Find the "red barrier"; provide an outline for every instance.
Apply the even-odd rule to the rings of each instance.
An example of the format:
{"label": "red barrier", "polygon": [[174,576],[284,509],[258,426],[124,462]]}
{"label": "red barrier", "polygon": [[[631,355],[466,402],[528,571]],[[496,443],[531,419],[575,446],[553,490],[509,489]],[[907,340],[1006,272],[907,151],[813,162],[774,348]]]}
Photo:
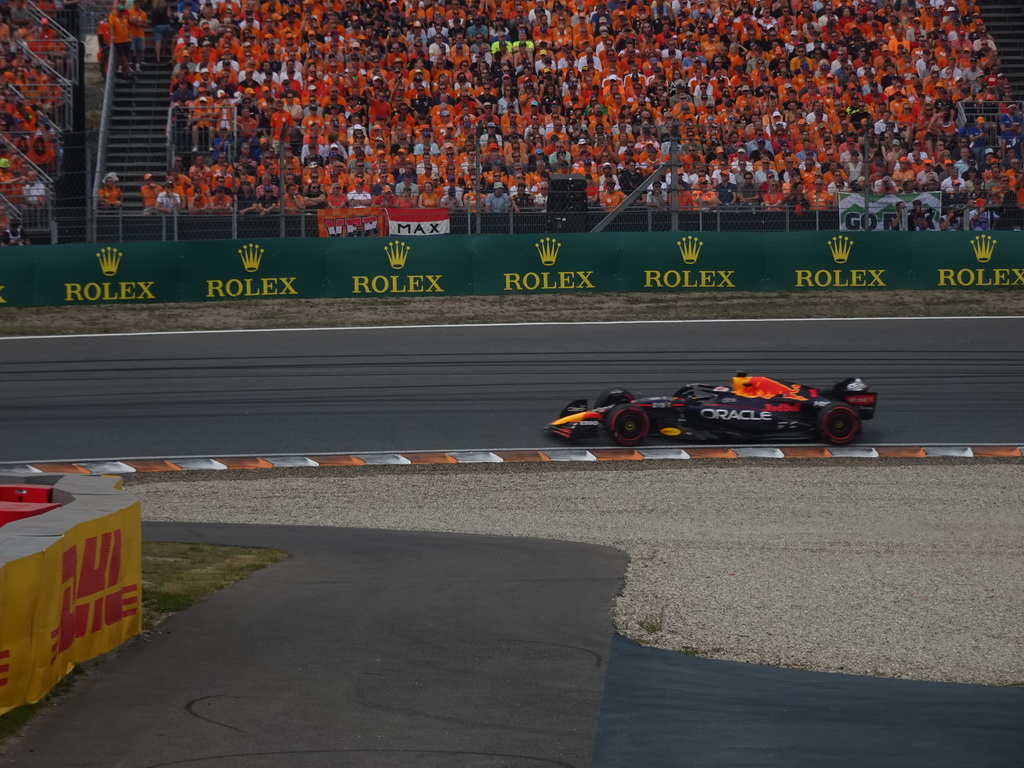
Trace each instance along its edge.
{"label": "red barrier", "polygon": [[62,505],[58,503],[27,503],[0,501],[0,527],[8,523],[18,520],[39,515],[57,508]]}
{"label": "red barrier", "polygon": [[4,502],[45,503],[50,503],[52,499],[52,487],[48,485],[24,485],[0,484],[0,503]]}

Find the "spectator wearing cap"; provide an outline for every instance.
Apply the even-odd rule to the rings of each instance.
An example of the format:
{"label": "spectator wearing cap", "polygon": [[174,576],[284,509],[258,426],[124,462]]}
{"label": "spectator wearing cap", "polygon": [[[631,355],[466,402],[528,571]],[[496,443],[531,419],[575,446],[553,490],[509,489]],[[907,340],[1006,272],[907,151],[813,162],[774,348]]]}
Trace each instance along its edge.
{"label": "spectator wearing cap", "polygon": [[984,163],[986,151],[988,148],[986,122],[984,116],[978,116],[973,123],[969,123],[965,125],[961,132],[963,136],[967,139],[969,151],[975,162],[979,164]]}
{"label": "spectator wearing cap", "polygon": [[504,183],[500,182],[494,182],[493,189],[485,198],[484,203],[485,210],[492,212],[501,212],[506,211],[513,207],[513,203],[510,197],[506,192]]}
{"label": "spectator wearing cap", "polygon": [[128,8],[122,3],[118,3],[113,12],[109,14],[108,21],[111,38],[122,79],[132,79],[132,74],[130,66],[131,54],[131,38],[128,17]]}
{"label": "spectator wearing cap", "polygon": [[353,187],[348,194],[348,205],[355,208],[362,207],[369,207],[372,203],[372,195],[366,185],[365,178],[361,175],[356,177]]}
{"label": "spectator wearing cap", "polygon": [[112,173],[106,175],[103,183],[98,191],[98,204],[101,209],[120,209],[123,202],[123,192],[116,184],[118,177]]}
{"label": "spectator wearing cap", "polygon": [[143,183],[140,187],[140,195],[142,202],[144,214],[151,214],[156,212],[157,200],[162,188],[159,184],[154,181],[152,173],[146,173],[144,177]]}
{"label": "spectator wearing cap", "polygon": [[986,198],[982,197],[977,197],[974,202],[974,206],[966,213],[966,229],[974,231],[987,231],[995,228],[995,223],[999,217],[992,209],[987,206]]}

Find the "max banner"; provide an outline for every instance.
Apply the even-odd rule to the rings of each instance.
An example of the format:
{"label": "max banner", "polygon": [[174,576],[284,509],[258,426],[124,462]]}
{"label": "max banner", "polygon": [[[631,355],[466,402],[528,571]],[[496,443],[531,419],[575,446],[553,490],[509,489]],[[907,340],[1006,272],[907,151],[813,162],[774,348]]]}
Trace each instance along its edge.
{"label": "max banner", "polygon": [[448,210],[444,208],[434,209],[386,208],[389,225],[389,234],[396,237],[434,235],[448,234],[450,230]]}

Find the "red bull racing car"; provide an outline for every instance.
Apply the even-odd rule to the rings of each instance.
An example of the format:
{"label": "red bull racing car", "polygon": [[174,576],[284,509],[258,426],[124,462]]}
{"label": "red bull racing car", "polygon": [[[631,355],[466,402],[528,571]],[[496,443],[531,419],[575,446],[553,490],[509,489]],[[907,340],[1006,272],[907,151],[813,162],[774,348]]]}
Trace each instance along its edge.
{"label": "red bull racing car", "polygon": [[818,439],[837,445],[849,443],[858,435],[863,421],[873,419],[877,397],[860,378],[848,378],[829,388],[817,388],[741,372],[732,378],[731,386],[686,385],[667,397],[636,398],[624,388],[614,388],[603,392],[591,407],[586,400],[575,400],[566,407],[558,418],[547,426],[548,431],[570,441],[596,437],[604,430],[620,446],[635,446],[652,434],[685,441],[733,441]]}

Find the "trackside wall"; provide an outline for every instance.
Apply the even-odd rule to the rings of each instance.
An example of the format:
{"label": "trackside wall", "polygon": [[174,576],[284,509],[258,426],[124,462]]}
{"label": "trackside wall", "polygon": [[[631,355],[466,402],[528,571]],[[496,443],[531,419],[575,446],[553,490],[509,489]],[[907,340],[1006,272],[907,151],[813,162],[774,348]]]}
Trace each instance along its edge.
{"label": "trackside wall", "polygon": [[53,499],[63,503],[57,509],[0,526],[0,715],[22,704],[38,701],[77,664],[111,650],[141,630],[141,518],[139,502],[120,490],[120,478],[36,474],[27,476],[0,475],[0,483],[53,485]]}
{"label": "trackside wall", "polygon": [[764,291],[1024,288],[1024,232],[917,233],[893,232],[846,234],[819,232],[775,234],[719,233],[625,233],[528,236],[452,236],[393,238],[328,238],[179,242],[126,242],[101,246],[80,244],[6,249],[0,263],[0,306],[39,306],[123,302],[187,302],[265,298],[305,298],[625,291]]}

